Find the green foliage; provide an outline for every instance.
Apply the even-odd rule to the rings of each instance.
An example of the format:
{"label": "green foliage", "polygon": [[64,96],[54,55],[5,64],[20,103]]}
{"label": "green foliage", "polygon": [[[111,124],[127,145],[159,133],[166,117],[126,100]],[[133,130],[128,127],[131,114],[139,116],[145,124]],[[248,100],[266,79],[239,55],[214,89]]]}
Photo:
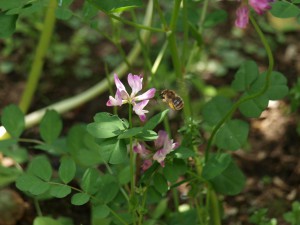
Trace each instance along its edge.
{"label": "green foliage", "polygon": [[[300,10],[297,6],[290,2],[284,1],[277,1],[272,4],[272,8],[270,12],[275,16],[279,18],[285,18],[296,17],[300,15]],[[295,4],[298,2],[294,2]],[[299,2],[298,3],[299,5]]]}
{"label": "green foliage", "polygon": [[243,174],[241,170],[237,166],[234,161],[231,161],[227,167],[222,172],[222,173],[209,180],[212,184],[216,192],[226,195],[235,195],[241,192],[245,186],[246,178]]}
{"label": "green foliage", "polygon": [[218,10],[211,12],[206,18],[204,22],[204,27],[209,28],[213,27],[217,25],[226,21],[228,16],[227,12],[223,10]]}
{"label": "green foliage", "polygon": [[52,110],[47,110],[42,120],[41,121],[39,128],[40,128],[40,133],[41,137],[46,143],[51,144],[56,140],[61,132],[62,128],[63,125],[58,113],[56,111]]}
{"label": "green foliage", "polygon": [[79,205],[77,206],[85,204],[90,200],[90,196],[88,194],[84,193],[76,193],[78,194],[74,194],[71,199],[71,203],[74,205]]}
{"label": "green foliage", "polygon": [[99,9],[106,12],[111,13],[119,13],[125,10],[129,10],[129,9],[142,6],[142,2],[139,0],[129,0],[125,1],[119,0],[112,1],[106,0],[88,0],[88,1]]}
{"label": "green foliage", "polygon": [[216,135],[216,137],[215,141],[217,146],[222,149],[233,150],[237,150],[242,147],[245,143],[247,139],[249,131],[249,125],[245,122],[235,119],[237,120],[231,120],[227,122],[221,127]]}
{"label": "green foliage", "polygon": [[76,167],[74,160],[71,158],[66,156],[62,158],[61,159],[61,163],[59,169],[59,176],[62,181],[66,184],[68,183],[75,177]]}
{"label": "green foliage", "polygon": [[252,224],[261,225],[277,225],[277,220],[274,218],[270,219],[266,217],[267,213],[268,210],[266,209],[260,209],[254,213],[250,218],[250,222],[254,223]]}
{"label": "green foliage", "polygon": [[62,224],[58,221],[53,219],[54,218],[46,217],[36,217],[34,220],[33,225],[64,225]]}
{"label": "green foliage", "polygon": [[14,33],[16,26],[16,24],[18,17],[17,15],[7,15],[3,12],[0,12],[0,21],[1,27],[0,34],[0,38],[6,38],[10,36]]}
{"label": "green foliage", "polygon": [[19,137],[25,128],[25,124],[24,115],[20,109],[17,106],[13,105],[9,105],[4,108],[2,113],[1,122],[2,124],[10,135],[15,138]]}
{"label": "green foliage", "polygon": [[289,222],[291,225],[295,225],[300,224],[300,203],[299,201],[295,201],[295,203],[294,201],[292,205],[292,209],[291,211],[284,214],[284,217],[285,221]]}

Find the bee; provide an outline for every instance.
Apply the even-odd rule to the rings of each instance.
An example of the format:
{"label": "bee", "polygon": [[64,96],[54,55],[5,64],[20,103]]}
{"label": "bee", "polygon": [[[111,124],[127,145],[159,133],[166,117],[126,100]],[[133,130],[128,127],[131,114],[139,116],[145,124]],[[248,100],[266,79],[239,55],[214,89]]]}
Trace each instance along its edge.
{"label": "bee", "polygon": [[167,103],[171,109],[176,110],[180,110],[184,107],[184,103],[182,99],[175,91],[167,89],[165,89],[160,93],[160,97],[161,97],[163,101]]}

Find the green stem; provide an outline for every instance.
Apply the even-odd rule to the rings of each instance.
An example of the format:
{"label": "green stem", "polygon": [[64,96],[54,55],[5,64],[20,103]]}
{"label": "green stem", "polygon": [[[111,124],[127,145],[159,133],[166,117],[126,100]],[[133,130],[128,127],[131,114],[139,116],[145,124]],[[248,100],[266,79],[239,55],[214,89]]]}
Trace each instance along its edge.
{"label": "green stem", "polygon": [[175,35],[175,30],[179,12],[181,1],[182,0],[175,0],[172,16],[170,24],[170,31],[167,35],[168,40],[174,68],[177,79],[180,86],[180,93],[185,103],[186,107],[183,108],[185,116],[185,118],[189,118],[191,115],[191,111],[190,107],[188,94],[184,80],[181,62],[178,51]]}
{"label": "green stem", "polygon": [[[130,186],[130,201],[131,207],[130,207],[133,217],[133,224],[136,224],[136,218],[135,199],[135,159],[133,149],[133,139],[134,138],[130,137],[130,144],[129,148],[130,160],[130,175],[131,179]],[[129,125],[131,129],[132,127],[132,105],[129,105]],[[132,206],[133,204],[133,208]]]}
{"label": "green stem", "polygon": [[207,146],[205,150],[205,162],[207,162],[209,155],[209,151],[211,147],[213,139],[215,135],[219,129],[227,120],[231,118],[232,115],[241,104],[245,102],[256,98],[262,95],[266,92],[268,88],[270,83],[270,79],[272,72],[274,64],[274,60],[272,52],[270,47],[263,33],[256,22],[252,16],[251,14],[250,16],[250,20],[259,36],[267,53],[269,66],[267,71],[265,84],[263,88],[255,94],[243,97],[238,100],[232,107],[228,112],[216,126],[213,130],[208,142]]}
{"label": "green stem", "polygon": [[26,113],[32,101],[33,95],[36,90],[39,79],[41,75],[42,68],[44,64],[44,60],[52,37],[56,18],[55,17],[55,10],[57,6],[57,0],[50,0],[45,17],[43,29],[39,40],[34,58],[26,85],[24,92],[23,92],[21,100],[19,104],[21,110]]}
{"label": "green stem", "polygon": [[43,215],[40,207],[39,202],[36,197],[35,199],[34,197],[34,205],[38,216],[42,217]]}
{"label": "green stem", "polygon": [[133,22],[126,20],[113,14],[108,14],[108,16],[110,16],[112,18],[122,22],[122,23],[133,26],[138,29],[142,29],[155,32],[165,32],[164,30],[157,28],[146,26]]}
{"label": "green stem", "polygon": [[128,225],[128,223],[122,218],[117,214],[119,213],[117,213],[109,207],[107,206],[112,214],[124,225]]}
{"label": "green stem", "polygon": [[19,142],[27,143],[31,143],[41,145],[46,144],[43,142],[38,140],[32,139],[23,138],[19,138],[18,141]]}
{"label": "green stem", "polygon": [[[129,151],[130,155],[130,168],[131,184],[130,197],[133,197],[134,195],[135,189],[135,182],[134,165],[135,167],[134,159],[133,144],[133,140],[131,136],[130,139],[130,147]],[[129,125],[131,129],[132,127],[132,108],[130,104],[129,106]]]}

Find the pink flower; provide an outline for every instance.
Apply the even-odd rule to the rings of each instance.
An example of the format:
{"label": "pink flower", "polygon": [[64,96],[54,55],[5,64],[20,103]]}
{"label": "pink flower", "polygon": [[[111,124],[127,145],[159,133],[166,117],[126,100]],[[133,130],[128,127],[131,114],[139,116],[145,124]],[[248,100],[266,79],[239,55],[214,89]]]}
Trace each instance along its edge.
{"label": "pink flower", "polygon": [[145,160],[144,161],[142,165],[142,170],[144,171],[148,169],[152,164],[153,160],[156,160],[163,168],[165,165],[164,160],[168,154],[176,149],[179,145],[178,143],[174,143],[173,140],[170,140],[166,132],[162,130],[161,129],[158,133],[158,137],[154,142],[155,149],[158,149],[154,154],[150,151],[145,148],[144,144],[140,143],[138,143],[134,146],[133,150],[137,153],[141,155],[141,158]]}
{"label": "pink flower", "polygon": [[[243,5],[239,7],[236,12],[237,17],[235,21],[235,26],[243,29],[247,27],[249,19],[249,12],[248,5]],[[255,11],[257,13],[260,15],[267,11],[271,9],[271,7],[270,3],[274,1],[275,0],[249,0],[249,4]]]}
{"label": "pink flower", "polygon": [[160,149],[153,155],[153,159],[160,163],[163,168],[164,166],[164,161],[167,155],[168,154],[178,147],[178,143],[173,143],[173,139],[169,139],[167,133],[164,131],[162,130],[158,132],[158,138],[155,142],[155,146],[162,149]]}
{"label": "pink flower", "polygon": [[130,95],[127,92],[125,87],[116,74],[115,73],[114,78],[115,84],[117,88],[116,92],[115,97],[109,96],[109,99],[106,104],[108,106],[120,106],[124,104],[128,103],[133,105],[133,111],[139,116],[142,121],[145,121],[146,117],[147,110],[143,110],[144,107],[148,104],[149,100],[150,99],[154,97],[156,90],[155,88],[152,88],[140,95],[136,94],[142,90],[142,83],[143,79],[142,76],[135,75],[129,74],[127,78],[129,86],[131,87],[132,91]]}
{"label": "pink flower", "polygon": [[249,4],[256,12],[257,13],[260,15],[267,11],[271,9],[271,7],[270,3],[274,1],[272,0],[249,0]]}
{"label": "pink flower", "polygon": [[235,26],[243,29],[247,27],[249,20],[249,11],[247,7],[248,6],[242,6],[238,8],[236,12],[237,17],[235,21]]}

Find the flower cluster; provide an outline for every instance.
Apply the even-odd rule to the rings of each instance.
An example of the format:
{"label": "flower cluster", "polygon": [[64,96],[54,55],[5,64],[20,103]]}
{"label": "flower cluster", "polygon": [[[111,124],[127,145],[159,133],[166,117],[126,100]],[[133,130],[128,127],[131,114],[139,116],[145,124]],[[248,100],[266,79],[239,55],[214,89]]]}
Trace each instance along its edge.
{"label": "flower cluster", "polygon": [[[248,5],[243,5],[239,7],[236,12],[237,17],[235,21],[235,26],[239,27],[240,28],[246,28],[248,24],[249,20],[249,10]],[[260,15],[267,11],[271,9],[271,7],[270,3],[274,1],[275,0],[249,0],[248,2],[249,4],[255,11],[257,13]]]}
{"label": "flower cluster", "polygon": [[143,94],[139,95],[136,94],[142,90],[142,83],[143,79],[142,76],[129,74],[127,78],[129,86],[131,87],[132,91],[130,95],[127,92],[125,87],[116,74],[114,76],[114,81],[117,88],[116,92],[115,97],[109,96],[109,99],[106,104],[108,106],[120,106],[124,104],[128,103],[133,105],[133,110],[139,117],[142,121],[146,121],[146,116],[145,114],[149,112],[143,108],[148,104],[149,100],[150,99],[154,97],[156,90],[155,88],[151,88]]}
{"label": "flower cluster", "polygon": [[133,150],[137,153],[140,154],[141,158],[144,159],[143,163],[142,168],[144,171],[148,169],[152,164],[153,160],[156,160],[162,167],[166,166],[164,161],[167,155],[178,147],[180,145],[176,142],[173,142],[173,139],[169,139],[168,135],[165,131],[161,130],[158,133],[158,137],[154,142],[155,149],[158,150],[153,154],[149,149],[148,151],[142,143],[138,143],[134,146]]}

